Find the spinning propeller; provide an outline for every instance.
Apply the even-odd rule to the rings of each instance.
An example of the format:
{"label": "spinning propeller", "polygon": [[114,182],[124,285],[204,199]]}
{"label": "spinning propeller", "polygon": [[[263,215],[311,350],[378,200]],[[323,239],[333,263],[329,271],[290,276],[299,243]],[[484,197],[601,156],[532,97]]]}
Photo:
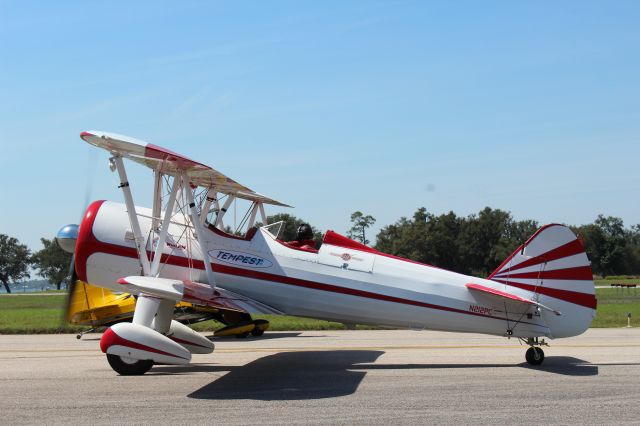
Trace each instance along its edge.
{"label": "spinning propeller", "polygon": [[[72,254],[69,267],[69,273],[67,277],[67,297],[65,305],[64,318],[66,322],[70,322],[70,310],[73,295],[76,289],[77,277],[75,269],[75,250],[80,224],[70,224],[61,228],[56,235],[55,240],[58,246],[66,252]],[[81,223],[85,211],[90,202],[93,186],[93,179],[97,157],[93,150],[88,150],[87,165],[85,195],[81,213],[79,217]]]}

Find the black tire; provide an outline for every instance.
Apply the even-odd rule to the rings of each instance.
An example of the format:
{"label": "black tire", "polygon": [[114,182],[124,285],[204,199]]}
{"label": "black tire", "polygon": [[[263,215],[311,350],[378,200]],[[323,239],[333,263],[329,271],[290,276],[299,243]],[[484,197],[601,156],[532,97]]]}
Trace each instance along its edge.
{"label": "black tire", "polygon": [[143,375],[151,369],[153,365],[153,360],[139,360],[131,363],[123,361],[120,356],[115,355],[111,354],[107,354],[107,359],[109,364],[112,368],[115,371],[119,374],[125,376],[139,375]]}
{"label": "black tire", "polygon": [[257,327],[256,327],[251,331],[251,335],[256,336],[254,337],[259,337],[263,335],[265,331]]}
{"label": "black tire", "polygon": [[530,347],[526,352],[525,357],[527,362],[531,365],[536,365],[534,366],[541,365],[543,362],[545,357],[544,352],[541,348],[537,347]]}

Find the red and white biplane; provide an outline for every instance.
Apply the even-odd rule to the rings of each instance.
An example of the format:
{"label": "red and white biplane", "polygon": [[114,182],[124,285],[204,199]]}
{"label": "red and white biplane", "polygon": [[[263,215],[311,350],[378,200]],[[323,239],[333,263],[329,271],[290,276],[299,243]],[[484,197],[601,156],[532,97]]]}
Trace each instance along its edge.
{"label": "red and white biplane", "polygon": [[[282,314],[323,319],[351,324],[370,324],[406,328],[478,333],[518,338],[529,346],[525,359],[532,365],[542,364],[544,339],[577,336],[588,328],[595,314],[596,300],[590,264],[581,243],[567,226],[553,224],[542,227],[486,279],[460,274],[386,254],[328,230],[319,249],[295,247],[279,239],[280,223],[267,224],[264,205],[286,206],[242,185],[210,167],[163,148],[120,135],[96,131],[82,132],[81,139],[110,153],[110,169],[118,173],[125,204],[97,200],[88,207],[75,238],[75,271],[79,280],[118,292],[130,293],[138,297],[132,321],[113,324],[101,337],[100,346],[113,369],[121,374],[144,374],[155,364],[188,364],[193,354],[212,353],[214,343],[173,318],[177,301],[243,314],[246,319],[252,314]],[[124,162],[125,158],[146,166],[154,172],[153,203],[150,209],[134,205]],[[224,231],[225,214],[236,198],[251,203],[246,216],[246,231],[242,237]],[[256,228],[258,219],[264,225]]]}

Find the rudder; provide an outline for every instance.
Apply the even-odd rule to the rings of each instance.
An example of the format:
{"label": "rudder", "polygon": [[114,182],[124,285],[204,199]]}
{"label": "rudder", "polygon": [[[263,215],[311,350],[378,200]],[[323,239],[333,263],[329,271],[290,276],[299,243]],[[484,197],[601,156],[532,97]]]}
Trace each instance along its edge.
{"label": "rudder", "polygon": [[559,318],[545,318],[555,337],[565,337],[580,334],[591,324],[597,305],[591,265],[581,242],[567,226],[556,224],[550,224],[542,227],[499,266],[488,278],[509,287],[515,287],[533,292],[538,301],[562,312],[563,316]]}

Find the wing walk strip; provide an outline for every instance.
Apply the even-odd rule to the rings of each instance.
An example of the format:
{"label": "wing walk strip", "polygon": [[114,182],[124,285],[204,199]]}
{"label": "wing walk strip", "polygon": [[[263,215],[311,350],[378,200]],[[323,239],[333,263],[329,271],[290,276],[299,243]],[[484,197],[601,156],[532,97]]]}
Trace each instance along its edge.
{"label": "wing walk strip", "polygon": [[[291,285],[324,291],[391,302],[468,315],[505,321],[514,321],[509,318],[473,312],[455,308],[407,299],[376,293],[327,284],[257,271],[242,269],[224,265],[212,264],[214,271],[219,273],[255,279],[271,281],[277,283]],[[138,258],[135,248],[97,241],[95,245],[100,247],[92,247],[92,253],[101,252],[107,254],[132,258]],[[163,254],[160,262],[175,266],[186,267],[191,267],[195,269],[204,270],[204,262],[200,260],[190,260],[182,257]],[[540,324],[524,321],[516,322],[543,328]]]}

